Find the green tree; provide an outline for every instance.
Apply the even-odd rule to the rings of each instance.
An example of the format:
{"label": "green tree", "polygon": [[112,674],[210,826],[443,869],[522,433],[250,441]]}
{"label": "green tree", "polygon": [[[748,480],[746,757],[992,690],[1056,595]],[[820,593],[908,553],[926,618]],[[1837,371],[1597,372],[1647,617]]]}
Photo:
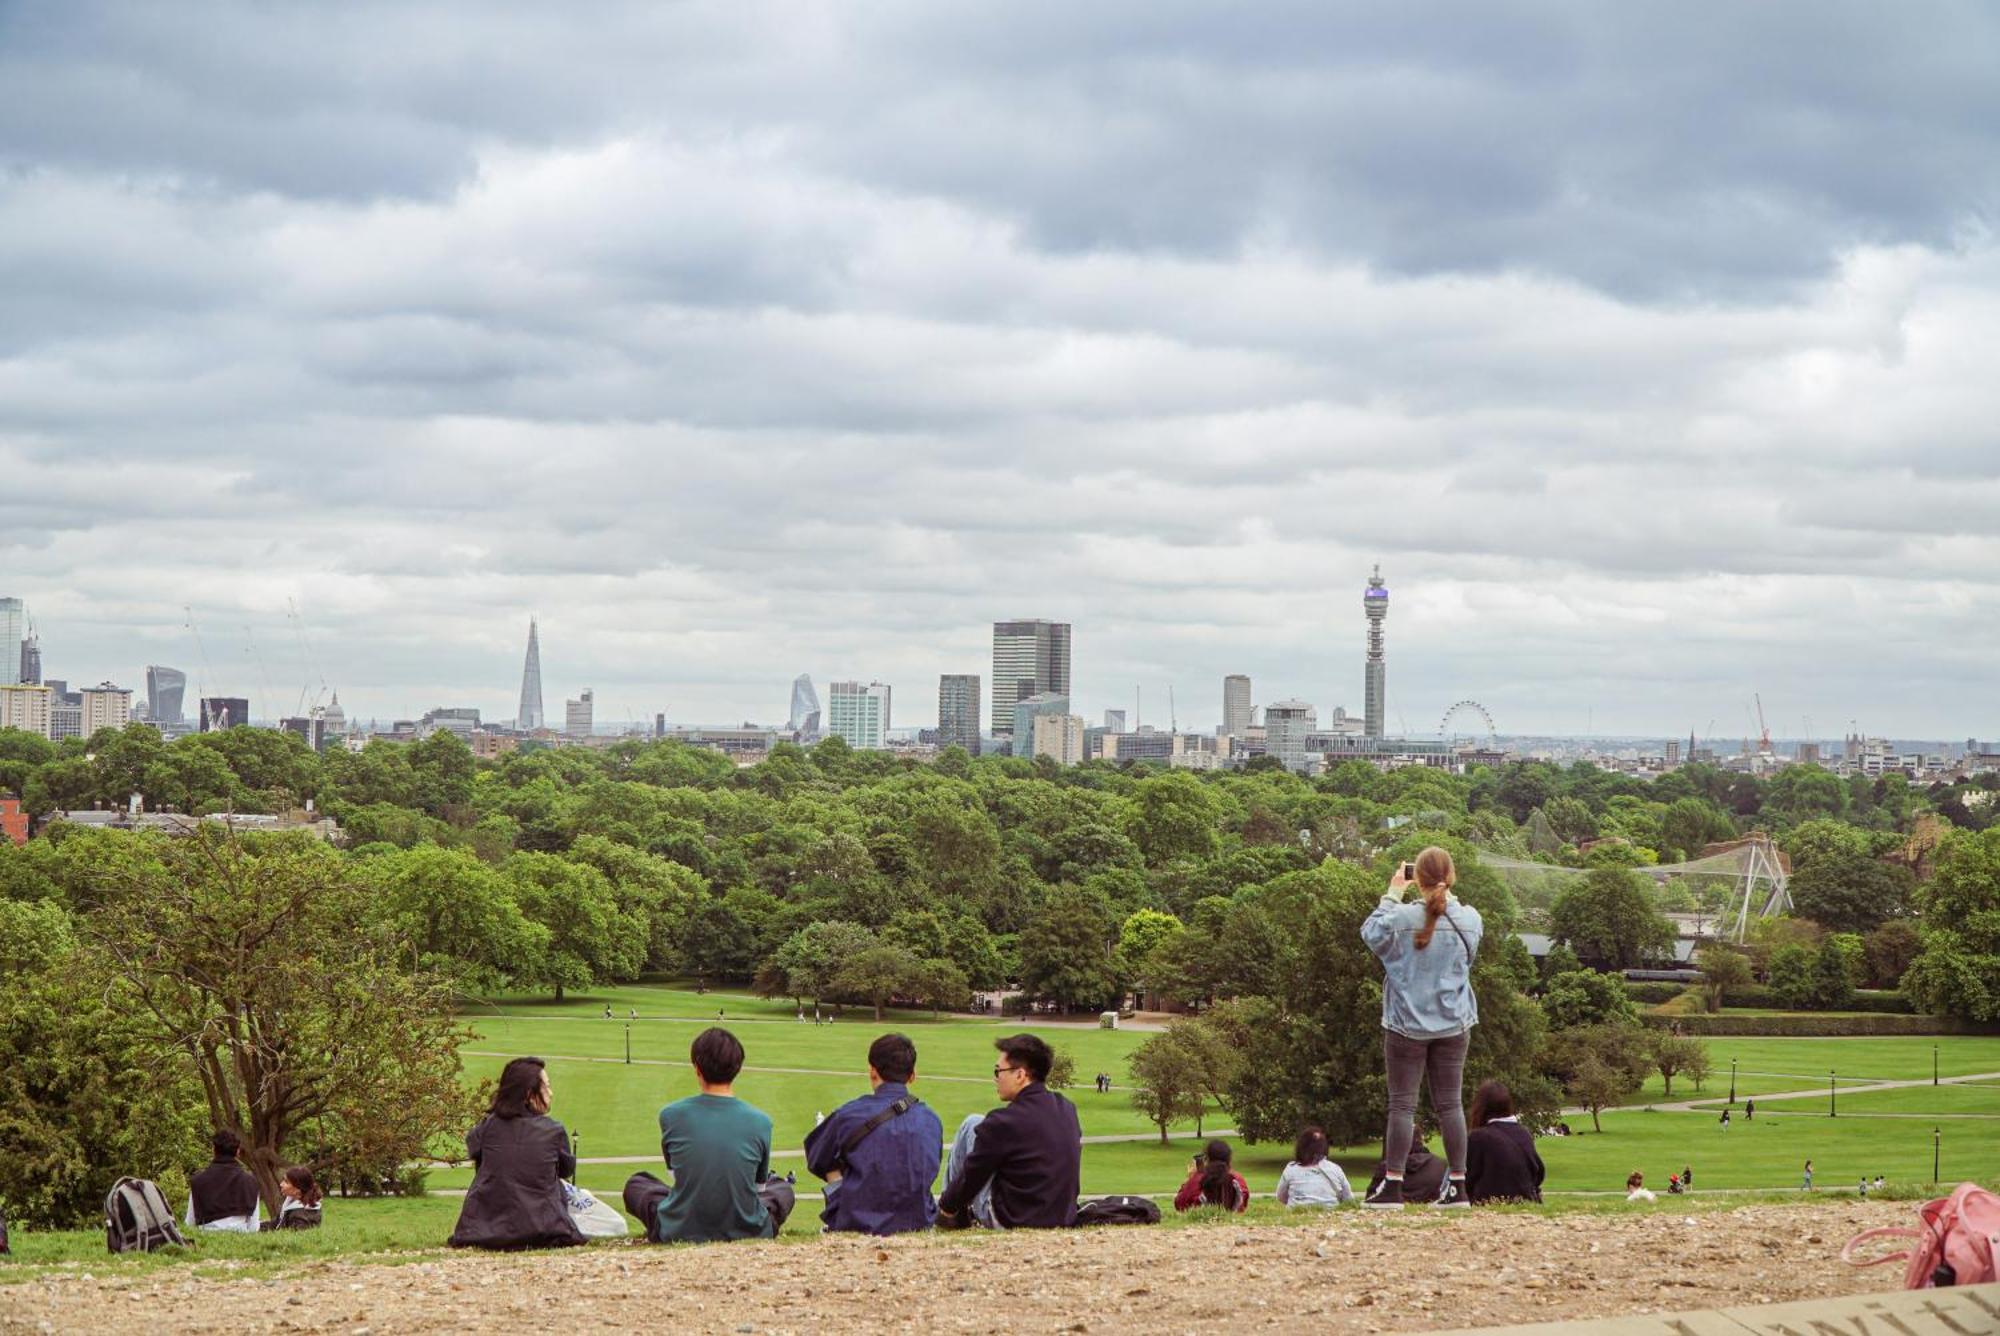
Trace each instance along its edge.
{"label": "green tree", "polygon": [[1597,819],[1587,804],[1575,797],[1563,796],[1551,799],[1541,810],[1555,834],[1566,843],[1577,843],[1596,836],[1598,832]]}
{"label": "green tree", "polygon": [[1851,1004],[1854,992],[1848,957],[1838,937],[1829,935],[1821,944],[1814,958],[1812,968],[1812,1005],[1823,1010],[1840,1010]]}
{"label": "green tree", "polygon": [[1148,991],[1157,986],[1159,969],[1155,962],[1157,952],[1183,935],[1186,928],[1176,916],[1149,909],[1141,909],[1130,914],[1121,925],[1114,957],[1114,963],[1120,978]]}
{"label": "green tree", "polygon": [[1813,965],[1814,955],[1800,944],[1786,944],[1773,951],[1767,967],[1767,981],[1783,1006],[1793,1009],[1803,1009],[1815,1005],[1816,991]]}
{"label": "green tree", "polygon": [[1701,972],[1701,987],[1708,1012],[1720,1012],[1725,1004],[1728,990],[1750,985],[1753,975],[1749,959],[1742,952],[1720,943],[1710,942],[1697,948],[1696,963]]}
{"label": "green tree", "polygon": [[1609,969],[1630,969],[1671,952],[1675,930],[1656,907],[1643,877],[1622,868],[1600,868],[1587,873],[1578,884],[1561,893],[1550,913],[1549,928],[1552,935],[1571,946],[1586,963]]}
{"label": "green tree", "polygon": [[1920,953],[1902,977],[1902,989],[1914,1004],[1929,1012],[1981,1021],[2000,1020],[2000,826],[1979,832],[1955,831],[1939,846],[1934,877],[1918,891]]}
{"label": "green tree", "polygon": [[1224,1037],[1198,1020],[1182,1020],[1144,1041],[1127,1059],[1133,1084],[1132,1105],[1159,1127],[1162,1145],[1168,1143],[1170,1126],[1176,1122],[1196,1122],[1198,1136],[1210,1100],[1227,1089],[1236,1065],[1233,1051]]}
{"label": "green tree", "polygon": [[178,745],[166,748],[145,770],[142,785],[144,799],[154,807],[195,815],[241,809],[244,796],[242,786],[220,753],[211,748]]}
{"label": "green tree", "polygon": [[861,925],[838,920],[812,923],[791,934],[770,959],[775,971],[772,982],[779,991],[767,995],[788,995],[797,999],[818,1001],[836,997],[838,976],[849,959],[877,945],[877,936]]}
{"label": "green tree", "polygon": [[1637,1009],[1620,979],[1586,969],[1554,976],[1548,981],[1540,1001],[1550,1028],[1556,1030],[1599,1025],[1608,1022],[1637,1023]]}
{"label": "green tree", "polygon": [[1787,882],[1795,913],[1833,932],[1864,933],[1889,920],[1905,915],[1916,882],[1909,870],[1870,859],[1822,855],[1800,867]]}
{"label": "green tree", "polygon": [[832,977],[830,991],[837,1000],[862,1002],[872,1006],[875,1020],[882,1021],[884,1005],[893,997],[915,992],[918,982],[919,962],[905,948],[877,941],[849,955],[839,963]]}
{"label": "green tree", "polygon": [[1059,888],[1020,935],[1021,987],[1029,996],[1050,1001],[1065,1009],[1099,1008],[1118,1000],[1119,980],[1112,958],[1113,927],[1099,904],[1079,890]]}
{"label": "green tree", "polygon": [[1916,928],[1911,922],[1899,919],[1885,922],[1864,937],[1863,945],[1868,987],[1880,989],[1893,989],[1898,987],[1906,971],[1921,949],[1921,941]]}
{"label": "green tree", "polygon": [[1206,857],[1214,852],[1220,843],[1217,830],[1220,814],[1215,800],[1201,782],[1185,771],[1175,771],[1142,781],[1136,788],[1126,823],[1127,833],[1151,866],[1159,866],[1182,857]]}
{"label": "green tree", "polygon": [[[327,1121],[374,1128],[368,1154],[401,1163],[432,1152],[443,1138],[461,1133],[477,1109],[460,1076],[458,1046],[468,1034],[454,1021],[448,983],[408,969],[411,947],[376,916],[372,890],[337,853],[318,841],[295,837],[241,838],[207,827],[181,840],[135,843],[134,856],[100,869],[108,899],[83,927],[90,957],[78,972],[94,979],[113,1009],[136,1020],[142,1049],[154,1060],[173,1059],[199,1083],[213,1125],[235,1131],[244,1141],[243,1163],[257,1177],[267,1212],[277,1215],[280,1177],[299,1133]],[[318,1166],[337,1169],[361,1149],[352,1142],[315,1145]]]}
{"label": "green tree", "polygon": [[468,852],[426,844],[356,861],[353,872],[371,892],[372,916],[410,945],[412,967],[448,978],[461,990],[474,992],[541,980],[550,929],[523,914],[508,878]]}
{"label": "green tree", "polygon": [[1643,1031],[1633,1025],[1607,1024],[1559,1032],[1551,1036],[1547,1058],[1550,1069],[1559,1075],[1566,1096],[1591,1112],[1594,1130],[1601,1133],[1600,1111],[1622,1104],[1640,1089],[1652,1062]]}
{"label": "green tree", "polygon": [[561,1001],[569,988],[587,988],[602,982],[636,977],[642,967],[648,934],[643,921],[623,911],[610,884],[597,869],[551,854],[530,852],[513,855],[504,867],[523,915],[548,931],[537,974],[539,983],[552,988],[555,999]]}
{"label": "green tree", "polygon": [[934,1019],[945,1009],[959,1010],[971,1005],[972,989],[964,971],[951,959],[933,957],[918,961],[909,981],[911,995],[931,1007]]}
{"label": "green tree", "polygon": [[1651,1059],[1653,1068],[1659,1071],[1663,1079],[1665,1097],[1672,1098],[1672,1081],[1676,1075],[1691,1073],[1698,1065],[1706,1075],[1706,1044],[1696,1037],[1679,1035],[1657,1030],[1651,1037]]}

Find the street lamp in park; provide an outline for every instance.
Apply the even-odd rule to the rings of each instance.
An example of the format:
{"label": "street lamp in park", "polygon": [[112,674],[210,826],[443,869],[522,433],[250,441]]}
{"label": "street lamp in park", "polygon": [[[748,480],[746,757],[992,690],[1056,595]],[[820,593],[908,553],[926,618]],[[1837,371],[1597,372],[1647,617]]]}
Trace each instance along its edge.
{"label": "street lamp in park", "polygon": [[1836,1096],[1836,1078],[1834,1070],[1830,1068],[1829,1075],[1829,1117],[1837,1117]]}
{"label": "street lamp in park", "polygon": [[631,1025],[629,1021],[625,1025],[625,1064],[630,1066],[631,1060]]}
{"label": "street lamp in park", "polygon": [[1938,1057],[1938,1045],[1934,1043],[1933,1048],[1933,1081],[1934,1087],[1939,1086]]}
{"label": "street lamp in park", "polygon": [[1731,1057],[1731,1078],[1730,1091],[1728,1103],[1732,1107],[1736,1100],[1736,1088],[1737,1058]]}
{"label": "street lamp in park", "polygon": [[1934,1126],[1934,1155],[1932,1184],[1936,1184],[1940,1178],[1941,1131],[1940,1127]]}

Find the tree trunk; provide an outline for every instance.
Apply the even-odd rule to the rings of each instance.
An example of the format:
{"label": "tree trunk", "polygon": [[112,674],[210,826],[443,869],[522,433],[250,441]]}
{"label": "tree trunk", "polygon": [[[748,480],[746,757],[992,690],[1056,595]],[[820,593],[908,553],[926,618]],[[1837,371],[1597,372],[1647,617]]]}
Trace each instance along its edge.
{"label": "tree trunk", "polygon": [[1169,1146],[1168,1124],[1164,1122],[1159,1123],[1160,1131],[1160,1138],[1162,1146]]}
{"label": "tree trunk", "polygon": [[881,1001],[877,1000],[874,1005],[874,1020],[879,1023],[883,1018],[883,1006]]}
{"label": "tree trunk", "polygon": [[1674,1076],[1670,1073],[1662,1073],[1664,1085],[1664,1097],[1671,1099],[1671,1083]]}
{"label": "tree trunk", "polygon": [[559,1003],[564,1000],[564,985],[559,981],[555,982],[554,996],[554,1000]]}
{"label": "tree trunk", "polygon": [[1599,1109],[1597,1105],[1591,1105],[1590,1110],[1593,1121],[1593,1130],[1601,1134],[1601,1124],[1598,1117]]}
{"label": "tree trunk", "polygon": [[277,1219],[283,1198],[279,1185],[287,1163],[276,1147],[253,1143],[246,1137],[240,1153],[240,1162],[256,1179],[266,1218],[273,1220]]}

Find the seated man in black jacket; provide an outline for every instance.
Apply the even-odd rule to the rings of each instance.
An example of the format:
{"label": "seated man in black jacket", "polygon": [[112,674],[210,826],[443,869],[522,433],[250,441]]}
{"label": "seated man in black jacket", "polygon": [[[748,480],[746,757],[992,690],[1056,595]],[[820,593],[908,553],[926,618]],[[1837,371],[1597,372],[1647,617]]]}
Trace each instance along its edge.
{"label": "seated man in black jacket", "polygon": [[235,1132],[225,1128],[215,1132],[212,1138],[213,1160],[209,1165],[189,1178],[190,1198],[185,1217],[186,1224],[205,1230],[254,1233],[259,1231],[262,1214],[261,1196],[256,1179],[239,1161],[240,1139]]}
{"label": "seated man in black jacket", "polygon": [[1533,1134],[1516,1118],[1511,1091],[1502,1081],[1489,1080],[1477,1088],[1470,1107],[1466,1190],[1471,1203],[1514,1200],[1539,1202],[1546,1168],[1535,1148]]}
{"label": "seated man in black jacket", "polygon": [[938,1223],[945,1227],[958,1227],[972,1221],[1000,1228],[1056,1228],[1074,1225],[1080,1172],[1081,1129],[1072,1103],[1044,1086],[1054,1058],[1048,1044],[1033,1035],[1021,1034],[994,1041],[1001,1058],[994,1070],[996,1092],[1003,1106],[961,1128],[947,1166],[947,1185],[938,1205]]}

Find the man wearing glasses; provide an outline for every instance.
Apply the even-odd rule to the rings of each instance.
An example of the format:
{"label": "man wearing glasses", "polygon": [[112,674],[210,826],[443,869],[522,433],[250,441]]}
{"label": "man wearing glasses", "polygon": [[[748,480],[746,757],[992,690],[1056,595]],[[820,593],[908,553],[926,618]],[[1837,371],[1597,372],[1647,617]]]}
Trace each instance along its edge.
{"label": "man wearing glasses", "polygon": [[1074,1225],[1079,1186],[1081,1131],[1074,1105],[1044,1085],[1054,1057],[1048,1045],[1035,1035],[1021,1034],[994,1041],[1001,1058],[994,1070],[996,1093],[1003,1106],[985,1115],[972,1115],[960,1127],[947,1162],[945,1190],[939,1202],[938,1224],[949,1229],[972,1223],[999,1228],[1059,1228]]}

